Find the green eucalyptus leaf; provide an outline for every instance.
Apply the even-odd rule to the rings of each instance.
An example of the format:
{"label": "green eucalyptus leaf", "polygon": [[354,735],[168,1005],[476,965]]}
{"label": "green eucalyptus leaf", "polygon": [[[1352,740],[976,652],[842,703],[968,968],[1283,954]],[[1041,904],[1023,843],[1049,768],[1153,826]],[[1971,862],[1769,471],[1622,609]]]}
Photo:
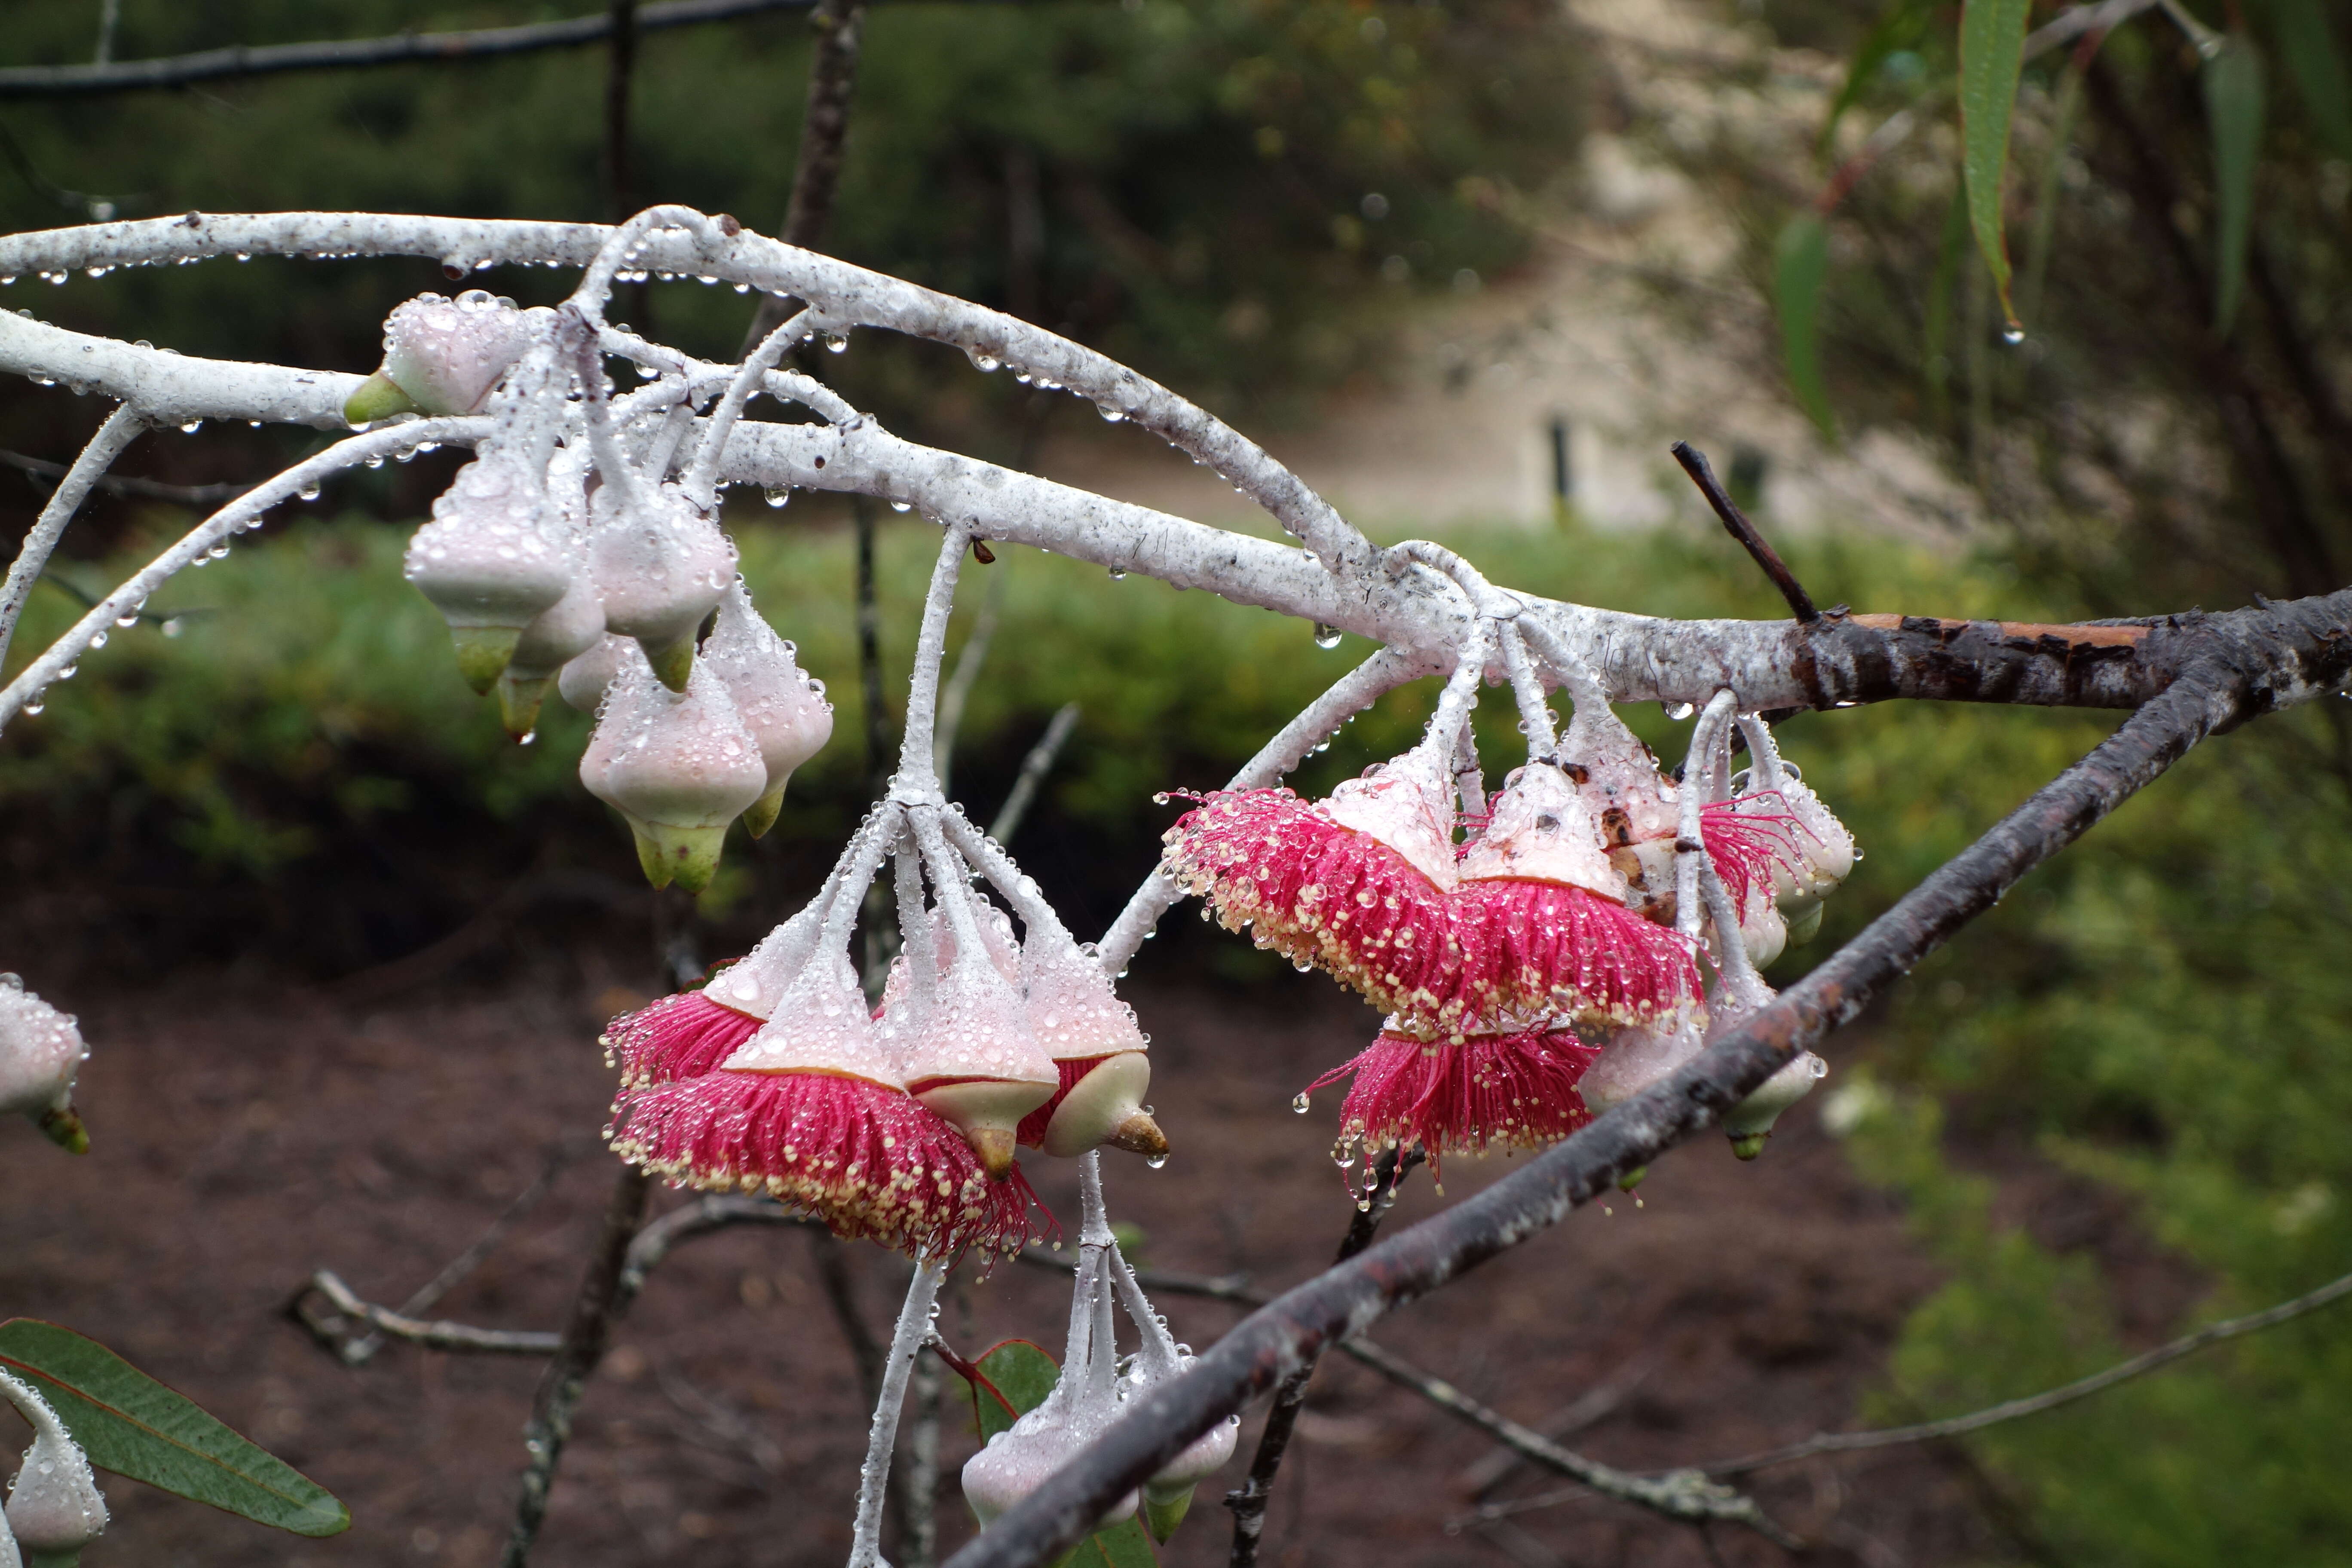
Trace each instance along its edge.
{"label": "green eucalyptus leaf", "polygon": [[2261,58],[2249,37],[2232,33],[2203,66],[2201,78],[2213,150],[2216,195],[2216,326],[2224,335],[2231,330],[2242,298],[2252,220],[2253,186],[2264,117],[2264,72]]}
{"label": "green eucalyptus leaf", "polygon": [[1790,218],[1781,230],[1775,246],[1774,300],[1782,335],[1785,364],[1800,404],[1825,435],[1834,435],[1834,420],[1822,375],[1819,347],[1819,314],[1827,269],[1826,224],[1817,213],[1808,209]]}
{"label": "green eucalyptus leaf", "polygon": [[2279,48],[2295,79],[2298,91],[2321,138],[2336,157],[2352,161],[2352,79],[2328,18],[2326,0],[2273,0]]}
{"label": "green eucalyptus leaf", "polygon": [[311,1537],[333,1535],[350,1527],[350,1513],[331,1494],[165,1385],[140,1372],[114,1352],[72,1331],[36,1320],[17,1319],[0,1324],[0,1367],[36,1387],[94,1466],[268,1526]]}
{"label": "green eucalyptus leaf", "polygon": [[1077,1568],[1157,1568],[1157,1557],[1140,1520],[1131,1517],[1112,1529],[1097,1532],[1078,1547],[1072,1560]]}
{"label": "green eucalyptus leaf", "polygon": [[2011,298],[2011,272],[2006,250],[2002,194],[2031,0],[1964,0],[1959,31],[1960,97],[1963,139],[1963,171],[1971,227],[1996,286],[2004,316],[2012,331],[2019,329]]}

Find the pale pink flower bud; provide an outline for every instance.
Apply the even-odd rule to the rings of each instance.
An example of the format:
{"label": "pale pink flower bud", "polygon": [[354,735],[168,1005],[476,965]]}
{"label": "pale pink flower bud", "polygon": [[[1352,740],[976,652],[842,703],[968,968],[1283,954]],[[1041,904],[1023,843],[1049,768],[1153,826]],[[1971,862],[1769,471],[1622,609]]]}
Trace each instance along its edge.
{"label": "pale pink flower bud", "polygon": [[702,649],[703,658],[729,689],[738,710],[757,742],[767,774],[767,790],[745,815],[746,827],[756,839],[775,822],[790,774],[827,743],[833,730],[833,711],[823,685],[799,669],[793,644],[781,638],[757,612],[739,576],[720,603],[717,623]]}
{"label": "pale pink flower bud", "polygon": [[1031,1029],[1023,998],[985,953],[961,950],[939,982],[930,1005],[901,1063],[910,1091],[929,1109],[961,1129],[992,1177],[1011,1173],[1018,1129],[1024,1117],[1051,1098],[1060,1085],[1057,1067]]}
{"label": "pale pink flower bud", "polygon": [[630,645],[630,639],[607,633],[563,666],[557,679],[557,689],[567,705],[582,712],[595,713],[620,667],[622,652]]}
{"label": "pale pink flower bud", "polygon": [[1684,1065],[1706,1047],[1705,1017],[1687,1011],[1654,1024],[1635,1026],[1615,1031],[1604,1043],[1601,1051],[1583,1073],[1577,1089],[1593,1114],[1603,1114]]}
{"label": "pale pink flower bud", "polygon": [[26,1383],[0,1372],[0,1393],[35,1426],[35,1439],[25,1454],[5,1503],[6,1533],[12,1533],[17,1546],[37,1556],[75,1553],[102,1534],[110,1517],[87,1458],[39,1394]]}
{"label": "pale pink flower bud", "polygon": [[673,485],[653,488],[607,481],[593,498],[597,517],[592,538],[592,561],[608,630],[637,640],[658,678],[673,690],[684,690],[695,654],[695,637],[701,623],[718,605],[736,575],[736,549],[711,520]]}
{"label": "pale pink flower bud", "polygon": [[605,636],[604,612],[586,552],[587,508],[578,459],[560,451],[550,473],[551,532],[572,573],[563,596],[524,626],[498,683],[502,717],[509,732],[520,737],[532,732],[547,688],[562,668],[594,647]]}
{"label": "pale pink flower bud", "polygon": [[1143,1103],[1150,1080],[1147,1037],[1097,959],[1057,931],[1033,933],[1022,954],[1028,1020],[1038,1042],[1055,1060],[1061,1082],[1053,1098],[1026,1116],[1018,1131],[1017,1141],[1056,1157],[1072,1157],[1106,1143],[1161,1161],[1169,1151],[1167,1139]]}
{"label": "pale pink flower bud", "polygon": [[488,693],[509,661],[525,627],[566,595],[575,573],[548,528],[550,507],[544,479],[523,453],[500,447],[488,451],[461,468],[449,489],[434,501],[432,520],[417,530],[405,553],[404,576],[437,607],[451,628],[461,672],[478,692]]}
{"label": "pale pink flower bud", "polygon": [[75,1020],[26,989],[17,975],[0,973],[0,1113],[22,1113],[34,1119],[50,1138],[73,1153],[87,1152],[89,1136],[71,1103],[72,1086],[87,1050]]}
{"label": "pale pink flower bud", "polygon": [[[1093,1441],[1118,1417],[1119,1401],[1106,1250],[1088,1246],[1076,1277],[1069,1337],[1057,1382],[1045,1398],[1006,1430],[996,1434],[966,1465],[961,1477],[967,1499],[983,1526],[1026,1497],[1080,1449]],[[1139,1495],[1130,1490],[1094,1523],[1097,1531],[1118,1524],[1135,1514]]]}
{"label": "pale pink flower bud", "polygon": [[384,363],[371,383],[388,382],[405,400],[409,409],[394,407],[380,395],[370,401],[356,396],[345,415],[354,425],[410,409],[429,415],[450,416],[481,412],[494,389],[525,351],[529,336],[524,315],[511,301],[478,289],[466,291],[454,300],[431,292],[402,304],[385,321]]}
{"label": "pale pink flower bud", "polygon": [[1725,1117],[1723,1125],[1736,1153],[1741,1160],[1752,1160],[1759,1154],[1779,1117],[1803,1098],[1828,1071],[1828,1064],[1820,1057],[1807,1050],[1786,1064]]}
{"label": "pale pink flower bud", "polygon": [[706,888],[719,858],[727,826],[764,792],[766,775],[752,738],[736,713],[724,684],[707,670],[697,669],[682,694],[661,686],[642,657],[631,649],[609,690],[581,763],[581,779],[591,793],[620,811],[631,825],[644,869],[656,888],[675,880],[691,892]]}

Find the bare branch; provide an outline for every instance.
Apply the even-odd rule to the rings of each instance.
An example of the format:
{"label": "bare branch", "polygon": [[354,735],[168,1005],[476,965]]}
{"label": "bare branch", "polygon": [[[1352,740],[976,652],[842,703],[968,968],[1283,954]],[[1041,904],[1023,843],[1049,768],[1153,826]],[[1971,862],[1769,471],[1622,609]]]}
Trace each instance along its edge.
{"label": "bare branch", "polygon": [[18,616],[57,543],[95,483],[117,457],[147,428],[145,420],[126,402],[110,414],[56,488],[26,538],[0,588],[0,665],[4,663]]}
{"label": "bare branch", "polygon": [[2352,1274],[2347,1274],[2301,1296],[2252,1314],[2211,1324],[2105,1370],[2039,1394],[2011,1400],[1966,1415],[1899,1427],[1839,1434],[1823,1433],[1783,1447],[1696,1467],[1704,1474],[1720,1476],[1745,1474],[1825,1453],[1840,1453],[1954,1437],[2071,1404],[2149,1373],[2221,1342],[2265,1330],[2352,1296]]}
{"label": "bare branch", "polygon": [[1821,612],[1788,566],[1717,480],[1705,455],[1687,442],[1677,441],[1670,450],[1733,537],[1744,547],[1784,597],[1800,624],[1819,621]]}
{"label": "bare branch", "polygon": [[[781,237],[787,245],[805,249],[819,249],[829,223],[837,190],[861,40],[864,8],[862,0],[817,0],[811,19],[814,37],[793,181]],[[740,351],[745,354],[785,321],[790,306],[789,296],[763,294]]]}
{"label": "bare branch", "polygon": [[1804,1048],[1845,1022],[2044,859],[2058,852],[2213,731],[2268,708],[2289,668],[2343,673],[2352,663],[2352,640],[2341,625],[2312,629],[2277,615],[2255,637],[2235,644],[2207,633],[2207,654],[2090,753],[1927,879],[1799,984],[1724,1035],[1694,1060],[1478,1194],[1301,1285],[1245,1320],[1179,1376],[1139,1396],[1111,1428],[950,1561],[952,1568],[1029,1568],[1073,1544],[1105,1509],[1207,1430],[1332,1344],[1547,1227],[1724,1114]]}
{"label": "bare branch", "polygon": [[[152,480],[108,474],[97,479],[92,489],[107,493],[194,506],[214,506],[235,499],[253,488],[250,484],[229,482],[188,486],[173,485]],[[61,479],[70,472],[68,466],[0,448],[0,464],[42,479]]]}
{"label": "bare branch", "polygon": [[[457,32],[401,34],[375,38],[255,46],[236,45],[179,56],[87,65],[0,68],[0,99],[75,96],[184,86],[204,81],[311,70],[366,68],[404,63],[448,64],[599,43],[612,32],[612,17],[607,14],[583,16],[553,22]],[[668,0],[643,7],[635,24],[640,32],[703,24],[772,11],[808,8],[814,0]]]}
{"label": "bare branch", "polygon": [[425,1321],[362,1300],[331,1270],[317,1270],[292,1304],[293,1315],[330,1349],[342,1354],[342,1342],[332,1326],[310,1316],[301,1299],[313,1291],[326,1299],[340,1314],[365,1322],[377,1332],[429,1349],[479,1353],[544,1356],[555,1353],[562,1336],[542,1331],[498,1331],[449,1321]]}
{"label": "bare branch", "polygon": [[735,1194],[708,1194],[696,1199],[646,1224],[630,1245],[620,1279],[620,1289],[631,1298],[642,1291],[650,1274],[679,1243],[739,1225],[806,1226],[816,1223],[769,1198]]}
{"label": "bare branch", "polygon": [[1008,843],[1034,803],[1044,780],[1076,726],[1081,712],[1080,704],[1069,701],[1055,711],[1042,737],[1026,755],[1013,784],[989,829],[989,837],[1001,844]]}

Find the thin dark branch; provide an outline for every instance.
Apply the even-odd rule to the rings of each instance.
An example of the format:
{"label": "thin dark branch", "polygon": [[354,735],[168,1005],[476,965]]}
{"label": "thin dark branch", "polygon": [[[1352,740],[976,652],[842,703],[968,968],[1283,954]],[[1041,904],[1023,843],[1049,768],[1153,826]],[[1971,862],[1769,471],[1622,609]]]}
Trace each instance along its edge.
{"label": "thin dark branch", "polygon": [[[1320,1357],[1311,1352],[1277,1386],[1243,1486],[1226,1493],[1222,1501],[1234,1513],[1234,1534],[1230,1558],[1233,1568],[1254,1568],[1273,1488]],[[1377,1155],[1368,1172],[1370,1193],[1352,1218],[1335,1256],[1335,1264],[1344,1264],[1370,1246],[1403,1179],[1424,1157],[1417,1147],[1407,1152],[1391,1148]]]}
{"label": "thin dark branch", "polygon": [[1698,1467],[1705,1474],[1721,1476],[1744,1474],[1826,1453],[1845,1452],[1950,1438],[2071,1404],[2149,1373],[2221,1342],[2265,1330],[2352,1296],[2352,1274],[2347,1274],[2301,1296],[2252,1314],[2211,1324],[2105,1370],[2039,1394],[2011,1400],[1969,1414],[1899,1427],[1839,1434],[1822,1434],[1780,1448]]}
{"label": "thin dark branch", "polygon": [[813,1254],[823,1291],[849,1352],[859,1382],[863,1405],[870,1409],[879,1401],[887,1348],[873,1335],[857,1300],[846,1244],[818,1231],[812,1235]]}
{"label": "thin dark branch", "polygon": [[769,1198],[733,1194],[713,1194],[701,1197],[667,1213],[645,1226],[629,1247],[620,1281],[621,1289],[631,1299],[642,1290],[650,1274],[679,1243],[739,1225],[798,1226],[816,1223]]}
{"label": "thin dark branch", "polygon": [[2352,670],[2352,593],[2239,619],[2240,636],[2223,636],[2211,617],[2200,626],[2201,656],[2104,742],[1942,868],[1777,1000],[1731,1028],[1690,1063],[1473,1197],[1381,1243],[1253,1313],[1180,1376],[1139,1397],[1112,1426],[950,1560],[950,1568],[1032,1568],[1075,1544],[1104,1510],[1208,1429],[1341,1340],[1548,1227],[1727,1112],[1799,1052],[1846,1022],[2045,859],[2059,852],[2210,733],[2272,709],[2282,698],[2338,688]]}
{"label": "thin dark branch", "polygon": [[[0,68],[0,99],[83,95],[182,86],[203,81],[320,69],[364,68],[405,63],[446,64],[600,43],[611,35],[610,13],[543,23],[457,32],[404,33],[383,37],[256,46],[238,45],[178,56],[105,64]],[[770,11],[808,9],[815,0],[667,0],[642,7],[635,24],[643,31],[712,23]]]}
{"label": "thin dark branch", "polygon": [[607,1204],[600,1235],[553,1358],[542,1377],[525,1431],[529,1459],[521,1480],[514,1521],[502,1558],[503,1568],[522,1568],[545,1515],[556,1468],[571,1432],[572,1417],[587,1382],[605,1354],[614,1323],[630,1302],[619,1283],[642,1222],[651,1177],[637,1166],[622,1169]]}
{"label": "thin dark branch", "polygon": [[1788,566],[1751,522],[1717,479],[1705,455],[1686,442],[1677,441],[1670,450],[1733,537],[1746,549],[1790,605],[1798,622],[1809,625],[1821,619],[1821,612]]}
{"label": "thin dark branch", "polygon": [[[221,483],[195,486],[176,486],[146,479],[106,475],[97,478],[93,488],[109,493],[211,508],[224,504],[256,488],[250,484]],[[0,448],[0,464],[45,479],[62,479],[68,470],[67,466]]]}
{"label": "thin dark branch", "polygon": [[1080,705],[1070,701],[1056,710],[1041,740],[1027,753],[1013,786],[989,829],[989,836],[1001,843],[1008,844],[1034,801],[1043,782],[1081,716]]}
{"label": "thin dark branch", "polygon": [[[837,192],[860,47],[864,0],[818,0],[810,19],[815,34],[793,183],[780,238],[786,244],[806,249],[819,248],[828,226]],[[745,355],[788,317],[789,306],[784,298],[764,295],[740,349]]]}
{"label": "thin dark branch", "polygon": [[[1534,1430],[1545,1437],[1557,1442],[1600,1423],[1617,1410],[1632,1392],[1648,1376],[1652,1366],[1643,1363],[1615,1381],[1591,1389],[1536,1425]],[[1464,1468],[1457,1479],[1462,1489],[1475,1497],[1484,1497],[1511,1477],[1526,1461],[1526,1455],[1504,1444]]]}
{"label": "thin dark branch", "polygon": [[607,16],[608,60],[605,93],[604,169],[608,222],[618,223],[634,211],[629,149],[631,96],[638,36],[637,0],[610,0]]}
{"label": "thin dark branch", "polygon": [[346,1318],[358,1320],[380,1333],[429,1349],[479,1353],[543,1356],[556,1352],[562,1336],[542,1331],[499,1331],[446,1321],[425,1321],[364,1301],[329,1269],[316,1271],[291,1306],[291,1314],[330,1350],[343,1353],[339,1325],[312,1316],[304,1299],[315,1291]]}

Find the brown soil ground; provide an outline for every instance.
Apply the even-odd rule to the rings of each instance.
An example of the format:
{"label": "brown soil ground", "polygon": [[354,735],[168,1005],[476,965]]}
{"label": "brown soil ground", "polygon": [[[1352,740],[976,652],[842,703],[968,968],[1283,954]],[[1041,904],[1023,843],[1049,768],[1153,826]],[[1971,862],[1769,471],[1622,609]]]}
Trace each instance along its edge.
{"label": "brown soil ground", "polygon": [[[352,1013],[297,992],[81,999],[92,1058],[82,1097],[97,1142],[85,1160],[59,1157],[17,1123],[0,1129],[0,1311],[62,1321],[106,1342],[315,1477],[350,1504],[354,1528],[337,1540],[299,1542],[118,1480],[114,1526],[90,1563],[486,1568],[509,1518],[536,1363],[390,1349],[356,1370],[324,1354],[281,1310],[311,1268],[332,1268],[370,1299],[396,1303],[464,1247],[562,1151],[573,1156],[545,1198],[436,1313],[488,1326],[556,1327],[578,1274],[612,1169],[595,1144],[609,1088],[593,1040],[597,984],[572,982]],[[1634,1203],[1584,1213],[1379,1327],[1380,1342],[1518,1420],[1538,1425],[1599,1387],[1622,1396],[1571,1442],[1600,1459],[1639,1469],[1743,1453],[1853,1421],[1906,1311],[1936,1283],[1889,1201],[1862,1187],[1807,1109],[1750,1167],[1711,1141],[1661,1162]],[[584,1405],[536,1561],[549,1565],[838,1563],[865,1424],[845,1346],[811,1267],[819,1233],[731,1231],[685,1246],[651,1283]],[[1370,1016],[1301,976],[1272,995],[1137,984],[1135,999],[1155,1037],[1156,1104],[1179,1149],[1162,1172],[1118,1155],[1108,1180],[1114,1215],[1143,1226],[1147,1265],[1287,1285],[1322,1264],[1350,1215],[1327,1150],[1334,1100],[1294,1116],[1295,1089],[1365,1038]],[[1462,1473],[1494,1449],[1479,1432],[1342,1360],[1321,1374],[1268,1519],[1268,1564],[1706,1564],[1710,1545],[1686,1529],[1587,1496],[1450,1535],[1470,1496]],[[1999,1497],[1955,1455],[1910,1450],[1795,1466],[1758,1479],[1759,1498],[1829,1563],[1939,1564],[2009,1555]],[[1046,1271],[1008,1265],[953,1290],[941,1326],[968,1354],[1008,1335],[1056,1343],[1067,1297]],[[1223,1563],[1231,1531],[1213,1493],[1239,1479],[1240,1460],[1204,1492],[1164,1562]],[[867,1319],[884,1335],[902,1265],[868,1247],[850,1253]],[[940,1514],[948,1548],[971,1531],[951,1477],[973,1441],[951,1405]],[[1235,1318],[1226,1304],[1163,1298],[1179,1336],[1205,1344]],[[1761,1565],[1786,1555],[1751,1534],[1717,1531],[1714,1561]],[[1035,1184],[1057,1213],[1075,1214],[1072,1168],[1044,1163]],[[1409,1224],[1443,1202],[1416,1173],[1391,1225]],[[1502,1167],[1450,1164],[1448,1195],[1458,1199]],[[1494,1495],[1549,1493],[1557,1483],[1521,1468]]]}

